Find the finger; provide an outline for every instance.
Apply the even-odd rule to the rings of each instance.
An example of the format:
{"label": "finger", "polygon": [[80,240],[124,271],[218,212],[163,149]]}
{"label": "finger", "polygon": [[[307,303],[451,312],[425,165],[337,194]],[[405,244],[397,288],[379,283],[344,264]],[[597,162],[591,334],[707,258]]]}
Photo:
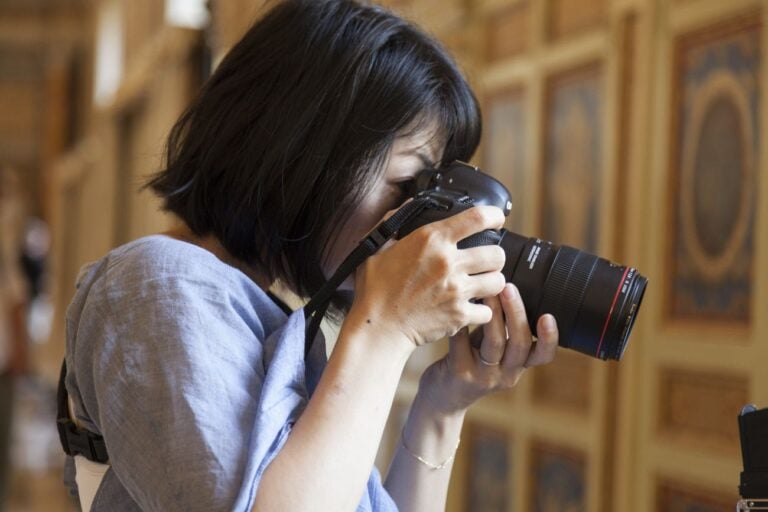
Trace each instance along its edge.
{"label": "finger", "polygon": [[537,366],[549,363],[554,359],[558,345],[558,331],[555,319],[551,314],[545,314],[540,317],[537,323],[537,329],[538,339],[531,351],[524,365],[527,367]]}
{"label": "finger", "polygon": [[479,362],[489,367],[488,363],[497,364],[503,359],[507,337],[503,311],[498,296],[485,298],[484,302],[491,310],[493,315],[491,321],[482,326],[483,334],[483,339],[480,347],[479,354],[481,358]]}
{"label": "finger", "polygon": [[454,356],[459,363],[464,363],[473,362],[473,357],[470,345],[470,338],[467,327],[463,327],[453,336],[449,336],[449,353]]}
{"label": "finger", "polygon": [[470,345],[475,349],[479,350],[481,346],[484,334],[482,326],[475,329],[469,334],[470,340]]}
{"label": "finger", "polygon": [[512,368],[522,366],[528,358],[532,342],[532,335],[528,323],[525,308],[518,290],[513,284],[507,283],[500,297],[506,320],[508,335],[507,345],[505,351],[504,362],[504,366]]}
{"label": "finger", "polygon": [[493,313],[489,307],[483,304],[475,304],[467,302],[464,308],[465,308],[464,313],[466,321],[466,326],[473,325],[483,325],[491,321]]}
{"label": "finger", "polygon": [[506,253],[501,247],[492,245],[462,249],[458,251],[457,264],[457,268],[471,275],[483,273],[491,271],[499,271],[503,269],[506,259]]}
{"label": "finger", "polygon": [[468,209],[446,219],[439,221],[434,224],[440,224],[440,229],[445,231],[446,235],[452,242],[456,243],[471,235],[487,229],[500,229],[504,224],[505,218],[502,210],[494,206],[480,205]]}
{"label": "finger", "polygon": [[504,288],[506,280],[501,272],[486,272],[486,273],[469,276],[466,277],[467,281],[465,287],[468,298],[483,298],[494,297],[500,294]]}

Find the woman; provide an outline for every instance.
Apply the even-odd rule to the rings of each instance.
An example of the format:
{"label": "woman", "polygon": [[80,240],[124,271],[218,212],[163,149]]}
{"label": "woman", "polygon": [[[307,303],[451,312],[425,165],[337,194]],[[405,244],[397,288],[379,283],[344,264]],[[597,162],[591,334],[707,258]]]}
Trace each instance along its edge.
{"label": "woman", "polygon": [[[68,317],[67,382],[76,420],[104,437],[111,464],[95,495],[91,510],[443,510],[454,453],[467,407],[485,394],[513,386],[526,368],[551,361],[557,344],[557,329],[550,314],[538,320],[539,341],[534,346],[519,294],[501,275],[505,255],[498,246],[458,250],[455,242],[484,229],[499,229],[505,220],[499,208],[478,207],[419,229],[370,257],[344,286],[355,293],[350,305],[339,292],[333,302],[335,316],[343,319],[338,340],[326,365],[323,340],[316,340],[305,362],[303,312],[284,312],[265,291],[277,281],[303,298],[312,296],[368,231],[403,202],[402,184],[424,168],[471,157],[479,141],[480,119],[476,100],[454,63],[432,39],[387,11],[350,0],[287,0],[276,5],[231,51],[169,135],[166,168],[149,183],[183,226],[166,234],[144,238],[117,249],[82,271]],[[449,355],[425,371],[385,485],[372,466],[400,375],[412,350],[451,334]],[[467,325],[483,325],[480,349],[470,347]]]}

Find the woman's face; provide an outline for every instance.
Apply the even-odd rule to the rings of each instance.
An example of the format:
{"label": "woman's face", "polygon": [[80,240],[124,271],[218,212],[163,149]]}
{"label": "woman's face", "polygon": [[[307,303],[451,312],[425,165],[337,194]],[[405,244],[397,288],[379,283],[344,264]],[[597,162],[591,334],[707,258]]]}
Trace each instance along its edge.
{"label": "woman's face", "polygon": [[[398,208],[405,200],[401,186],[403,182],[413,178],[423,169],[435,167],[441,158],[442,146],[434,128],[421,130],[395,140],[388,158],[385,171],[347,220],[339,229],[324,267],[324,273],[327,279],[333,274],[349,253],[353,251],[363,237],[375,227],[389,211]],[[340,290],[352,290],[354,286],[354,273],[340,286]]]}

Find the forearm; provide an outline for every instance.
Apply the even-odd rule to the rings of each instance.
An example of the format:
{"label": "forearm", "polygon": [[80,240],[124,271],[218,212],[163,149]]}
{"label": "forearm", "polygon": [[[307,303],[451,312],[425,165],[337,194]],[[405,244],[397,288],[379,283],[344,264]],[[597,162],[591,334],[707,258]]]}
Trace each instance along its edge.
{"label": "forearm", "polygon": [[[388,473],[385,486],[397,504],[400,512],[415,511],[445,511],[447,493],[453,462],[452,458],[456,450],[464,419],[464,411],[448,414],[437,411],[432,407],[422,394],[417,394],[413,404],[397,450]],[[449,463],[439,469],[432,468],[417,459],[414,453],[433,465],[439,465],[451,458]],[[403,444],[407,444],[407,450]]]}
{"label": "forearm", "polygon": [[259,486],[254,510],[269,511],[333,510],[337,511],[354,510],[358,504],[369,476],[399,379],[410,352],[406,343],[384,342],[375,324],[369,324],[364,317],[355,317],[351,314],[342,328],[335,348],[316,390],[285,444],[265,472]]}

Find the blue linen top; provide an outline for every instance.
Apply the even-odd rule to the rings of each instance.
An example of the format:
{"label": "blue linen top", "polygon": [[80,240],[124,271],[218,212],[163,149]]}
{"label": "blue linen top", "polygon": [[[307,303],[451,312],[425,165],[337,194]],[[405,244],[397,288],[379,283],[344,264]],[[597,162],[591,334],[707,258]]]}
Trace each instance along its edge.
{"label": "blue linen top", "polygon": [[[152,235],[117,248],[98,261],[83,268],[76,282],[77,291],[67,311],[66,339],[67,389],[73,403],[73,412],[81,425],[104,436],[111,464],[94,499],[91,511],[251,511],[262,472],[282,447],[316,385],[326,363],[324,338],[318,337],[305,364],[304,355],[304,315],[301,309],[288,316],[250,278],[203,248],[162,235]],[[374,467],[357,511],[397,511],[395,504],[384,488]],[[65,479],[75,493],[73,460],[68,457]]]}

